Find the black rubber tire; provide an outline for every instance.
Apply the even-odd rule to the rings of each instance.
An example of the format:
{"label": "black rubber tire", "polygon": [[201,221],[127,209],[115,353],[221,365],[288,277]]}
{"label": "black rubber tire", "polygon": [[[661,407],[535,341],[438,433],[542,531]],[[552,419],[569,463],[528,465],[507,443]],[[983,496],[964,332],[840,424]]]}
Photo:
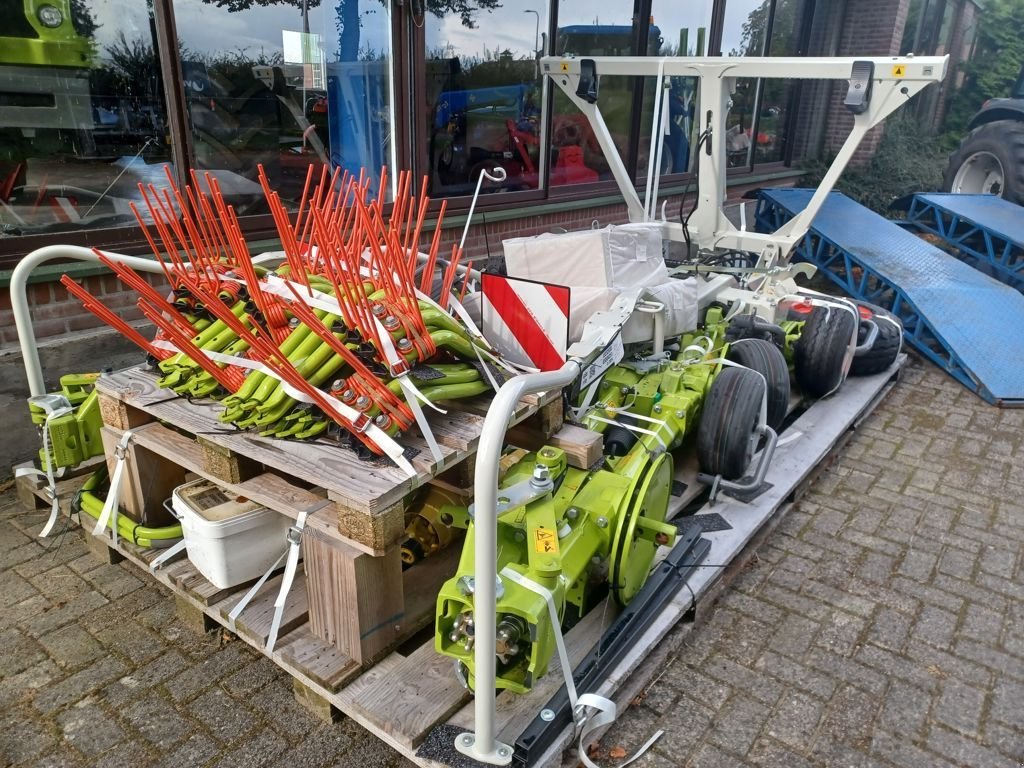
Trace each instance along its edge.
{"label": "black rubber tire", "polygon": [[878,334],[872,347],[861,355],[854,358],[850,370],[850,375],[863,376],[874,375],[888,370],[895,361],[902,347],[902,324],[896,316],[881,307],[865,302],[857,302],[859,306],[868,308],[875,317],[875,322],[878,327]]}
{"label": "black rubber tire", "polygon": [[953,183],[958,171],[972,156],[982,152],[988,152],[999,161],[1003,171],[1003,186],[1000,192],[1000,197],[1024,206],[1024,121],[1010,120],[1000,120],[981,125],[970,132],[962,141],[958,150],[951,155],[943,181],[943,189],[953,191]]}
{"label": "black rubber tire", "polygon": [[815,306],[805,323],[799,339],[794,347],[794,362],[796,381],[805,395],[817,398],[827,395],[838,387],[843,377],[843,364],[850,340],[859,323],[850,311],[837,307]]}
{"label": "black rubber tire", "polygon": [[758,425],[764,385],[762,378],[752,371],[729,367],[722,370],[712,383],[703,407],[697,438],[697,453],[701,470],[707,474],[720,475],[729,480],[740,479],[747,470],[757,442],[753,434]]}
{"label": "black rubber tire", "polygon": [[787,414],[791,390],[789,370],[784,355],[774,343],[761,339],[749,338],[736,340],[730,344],[726,358],[761,374],[768,384],[767,408],[767,424],[777,431],[781,428]]}

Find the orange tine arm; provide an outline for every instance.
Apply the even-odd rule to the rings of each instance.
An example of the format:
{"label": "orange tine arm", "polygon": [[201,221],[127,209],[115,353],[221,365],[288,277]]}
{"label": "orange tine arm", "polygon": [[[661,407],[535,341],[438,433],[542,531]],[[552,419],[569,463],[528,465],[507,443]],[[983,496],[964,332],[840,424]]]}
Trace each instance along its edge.
{"label": "orange tine arm", "polygon": [[151,342],[147,339],[126,321],[103,304],[80,285],[67,275],[62,275],[61,282],[68,291],[82,302],[84,308],[92,313],[156,359],[163,360],[175,353],[153,346]]}
{"label": "orange tine arm", "polygon": [[[203,220],[207,221],[211,234],[215,239],[217,252],[227,261],[230,255],[223,224],[218,218],[210,202],[208,195],[203,193],[199,177],[193,169],[191,172],[192,186],[195,190],[196,200],[202,213]],[[209,174],[207,174],[207,186],[209,189]]]}
{"label": "orange tine arm", "polygon": [[446,211],[447,204],[447,200],[442,200],[437,219],[437,223],[431,243],[427,261],[421,281],[420,291],[429,295],[434,271],[436,267],[437,255],[441,233],[441,228],[440,224]]}
{"label": "orange tine arm", "polygon": [[[467,265],[459,296],[459,302],[462,302],[466,293],[474,261],[470,260]],[[442,296],[446,301],[440,305],[446,308],[447,296]]]}

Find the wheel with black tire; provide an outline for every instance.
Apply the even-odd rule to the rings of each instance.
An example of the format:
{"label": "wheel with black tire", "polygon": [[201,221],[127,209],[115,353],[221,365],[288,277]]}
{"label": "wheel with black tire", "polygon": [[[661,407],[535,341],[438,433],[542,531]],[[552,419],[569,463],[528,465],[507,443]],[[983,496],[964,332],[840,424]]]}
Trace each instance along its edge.
{"label": "wheel with black tire", "polygon": [[951,192],[976,194],[981,193],[994,194],[1013,202],[1024,205],[1024,122],[1016,120],[1000,120],[978,126],[963,139],[957,151],[952,154],[943,181],[943,187]]}
{"label": "wheel with black tire", "polygon": [[[870,349],[854,357],[849,374],[859,376],[873,375],[888,370],[896,360],[902,348],[903,327],[898,317],[880,307],[866,302],[857,302],[859,313],[862,319],[874,322],[878,329],[878,333]],[[862,343],[868,332],[863,324],[858,333],[858,346]]]}
{"label": "wheel with black tire", "polygon": [[794,348],[794,363],[796,380],[804,394],[817,398],[830,394],[841,384],[844,376],[845,356],[859,324],[853,312],[838,306],[815,306],[805,322],[799,339]]}
{"label": "wheel with black tire", "polygon": [[697,436],[697,453],[701,470],[710,475],[720,475],[729,481],[741,478],[749,466],[759,440],[757,431],[765,382],[759,375],[750,370],[729,367],[722,370],[713,381],[704,404]]}
{"label": "wheel with black tire", "polygon": [[737,340],[730,343],[726,358],[762,375],[768,384],[767,403],[767,424],[778,432],[787,414],[791,388],[789,371],[784,355],[776,345],[763,339],[747,338]]}

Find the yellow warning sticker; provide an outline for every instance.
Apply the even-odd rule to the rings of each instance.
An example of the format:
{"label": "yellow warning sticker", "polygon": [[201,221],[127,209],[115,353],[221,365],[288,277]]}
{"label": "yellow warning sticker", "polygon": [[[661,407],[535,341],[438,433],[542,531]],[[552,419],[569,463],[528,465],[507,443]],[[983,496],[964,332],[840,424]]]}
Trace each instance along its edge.
{"label": "yellow warning sticker", "polygon": [[535,551],[539,553],[555,554],[559,554],[559,545],[556,530],[540,527],[534,530],[534,541]]}
{"label": "yellow warning sticker", "polygon": [[905,76],[906,70],[905,65],[901,64],[897,64],[892,66],[892,76],[894,77],[901,78]]}
{"label": "yellow warning sticker", "polygon": [[569,70],[569,66],[567,62],[561,62],[560,67],[562,72],[568,72]]}

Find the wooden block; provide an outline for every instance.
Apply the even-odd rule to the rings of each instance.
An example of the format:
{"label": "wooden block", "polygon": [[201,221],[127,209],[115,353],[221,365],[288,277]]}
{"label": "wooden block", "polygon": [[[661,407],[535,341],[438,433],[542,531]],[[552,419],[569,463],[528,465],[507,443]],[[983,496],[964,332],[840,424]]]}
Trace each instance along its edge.
{"label": "wooden block", "polygon": [[285,668],[292,668],[329,692],[334,693],[362,673],[362,667],[339,649],[312,635],[308,622],[290,633],[275,646],[274,658]]}
{"label": "wooden block", "polygon": [[309,601],[309,622],[313,635],[335,646],[358,663],[367,664],[379,658],[394,646],[403,635],[405,624],[402,572],[399,547],[392,547],[384,556],[376,557],[350,547],[339,541],[332,541],[310,533],[303,537],[303,550]]}
{"label": "wooden block", "polygon": [[[173,489],[185,482],[185,468],[142,445],[131,442],[128,447],[124,481],[121,490],[120,505],[125,515],[137,522],[152,527],[163,527],[177,522],[164,506],[164,501],[170,498]],[[117,460],[115,450],[121,438],[121,433],[109,427],[104,427],[101,432],[109,473],[113,477]]]}
{"label": "wooden block", "polygon": [[176,615],[180,621],[198,634],[206,634],[220,627],[220,624],[186,599],[175,594]]}
{"label": "wooden block", "polygon": [[[87,526],[84,538],[87,546],[91,553],[101,562],[107,564],[116,564],[124,560],[125,556],[109,545],[105,537],[91,535],[91,526]],[[84,515],[82,516],[89,520],[88,516]]]}
{"label": "wooden block", "polygon": [[572,425],[564,425],[549,439],[548,444],[561,449],[565,451],[569,465],[579,469],[588,469],[601,459],[603,448],[603,436],[599,433],[580,427]]}
{"label": "wooden block", "polygon": [[293,678],[293,691],[295,699],[299,703],[318,719],[329,724],[337,722],[341,719],[342,713],[325,698],[301,682],[298,678]]}
{"label": "wooden block", "polygon": [[238,483],[256,476],[262,473],[263,467],[260,463],[241,455],[226,447],[208,440],[201,435],[196,438],[202,450],[204,472],[219,480],[229,483]]}
{"label": "wooden block", "polygon": [[99,403],[103,424],[121,430],[126,430],[153,421],[154,417],[142,410],[115,398],[101,393],[99,397]]}
{"label": "wooden block", "polygon": [[338,517],[337,528],[341,535],[366,546],[375,553],[382,554],[403,541],[405,529],[405,499],[378,512],[371,513],[364,508],[353,508],[339,501],[337,505],[337,513]]}
{"label": "wooden block", "polygon": [[[44,486],[44,480],[38,475],[31,474],[15,478],[15,486],[18,499],[24,509],[29,512],[34,511],[43,505],[43,501],[37,494]],[[22,468],[34,468],[33,462],[25,462],[12,467],[15,472]]]}

